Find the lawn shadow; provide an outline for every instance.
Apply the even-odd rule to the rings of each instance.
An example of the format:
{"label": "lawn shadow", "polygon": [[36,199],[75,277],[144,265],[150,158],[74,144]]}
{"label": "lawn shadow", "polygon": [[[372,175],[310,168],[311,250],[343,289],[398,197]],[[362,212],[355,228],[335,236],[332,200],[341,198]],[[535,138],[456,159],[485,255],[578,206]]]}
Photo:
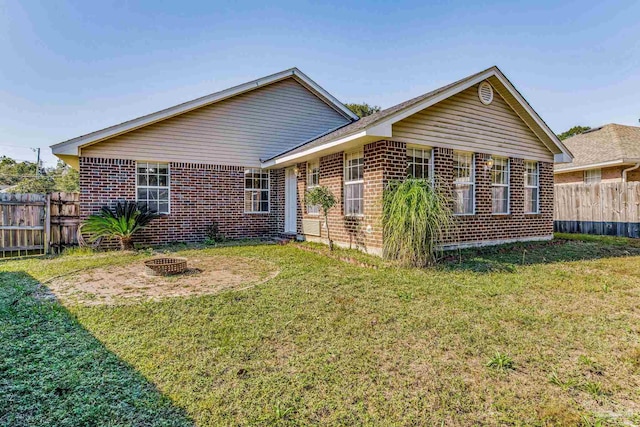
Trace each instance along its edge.
{"label": "lawn shadow", "polygon": [[608,239],[588,238],[580,236],[565,238],[558,238],[548,241],[517,243],[478,248],[448,251],[443,254],[442,264],[445,269],[452,270],[462,270],[478,272],[515,272],[518,266],[527,265],[577,261],[619,257],[640,256],[640,240],[620,239],[616,240]]}
{"label": "lawn shadow", "polygon": [[193,426],[194,422],[132,367],[113,354],[75,319],[73,315],[52,298],[46,287],[25,272],[0,272],[0,397],[0,426],[78,426],[82,425],[137,426]]}

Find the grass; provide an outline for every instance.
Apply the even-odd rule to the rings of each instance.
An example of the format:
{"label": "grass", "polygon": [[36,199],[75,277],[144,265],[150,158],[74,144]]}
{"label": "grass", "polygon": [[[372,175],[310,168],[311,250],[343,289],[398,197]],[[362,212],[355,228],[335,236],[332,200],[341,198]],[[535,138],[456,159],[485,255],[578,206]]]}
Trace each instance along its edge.
{"label": "grass", "polygon": [[35,283],[70,271],[143,260],[151,253],[70,255],[49,259],[28,259],[0,263],[0,361],[0,425],[247,425],[619,425],[640,423],[640,245],[634,241],[563,236],[556,242],[522,244],[450,253],[444,266],[429,270],[402,269],[370,257],[371,268],[341,261],[340,257],[366,260],[368,256],[338,249],[334,258],[293,246],[251,245],[192,250],[177,249],[183,257],[208,253],[268,260],[278,265],[282,272],[269,282],[248,290],[122,306],[61,306],[38,296]]}

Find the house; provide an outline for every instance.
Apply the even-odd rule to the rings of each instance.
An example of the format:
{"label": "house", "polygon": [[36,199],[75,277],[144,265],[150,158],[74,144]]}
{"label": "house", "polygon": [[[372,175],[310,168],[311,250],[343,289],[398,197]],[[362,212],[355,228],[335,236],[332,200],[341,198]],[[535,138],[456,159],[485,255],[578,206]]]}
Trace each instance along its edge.
{"label": "house", "polygon": [[140,237],[151,243],[204,240],[207,227],[216,221],[220,232],[230,238],[259,237],[287,234],[310,240],[325,238],[326,230],[316,207],[304,205],[305,190],[317,185],[327,185],[341,201],[330,213],[331,234],[336,243],[380,254],[382,246],[381,216],[383,191],[387,182],[411,176],[430,179],[435,176],[453,192],[457,227],[442,246],[467,246],[552,238],[553,228],[553,162],[571,162],[571,154],[497,67],[490,68],[362,119],[299,70],[294,68],[51,146],[54,154],[80,171],[80,212],[84,217],[117,200],[136,200],[163,214]]}
{"label": "house", "polygon": [[557,164],[554,171],[556,184],[563,184],[609,182],[640,181],[640,127],[619,125],[620,124],[608,124],[574,136],[563,141],[564,145],[570,150],[574,157],[573,163]]}

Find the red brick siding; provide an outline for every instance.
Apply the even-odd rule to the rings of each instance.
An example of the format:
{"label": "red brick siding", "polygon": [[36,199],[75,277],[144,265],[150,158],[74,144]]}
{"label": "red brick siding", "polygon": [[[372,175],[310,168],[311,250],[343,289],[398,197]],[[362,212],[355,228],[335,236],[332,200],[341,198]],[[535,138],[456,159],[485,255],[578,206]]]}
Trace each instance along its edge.
{"label": "red brick siding", "polygon": [[[390,180],[403,179],[406,173],[406,146],[403,142],[387,141],[379,141],[363,146],[364,164],[364,217],[345,217],[343,204],[344,156],[343,152],[333,154],[320,158],[320,184],[329,187],[339,200],[338,204],[329,212],[329,223],[332,240],[347,246],[375,252],[379,252],[382,247],[382,230],[381,226],[382,204],[382,198],[384,187]],[[302,201],[306,186],[306,163],[297,165],[300,172],[298,180],[298,192]],[[314,215],[308,215],[305,208],[301,213],[300,219],[319,219]],[[326,230],[323,226],[321,230],[321,237],[326,240]],[[299,232],[303,233],[300,225]]]}
{"label": "red brick siding", "polygon": [[[153,244],[172,242],[188,242],[201,241],[205,238],[206,228],[214,221],[218,222],[221,233],[228,238],[267,237],[280,234],[284,226],[284,169],[271,170],[270,213],[260,214],[244,214],[244,167],[170,162],[170,206],[171,213],[154,220],[148,228],[142,231],[137,240]],[[124,160],[80,157],[80,182],[81,186],[80,205],[81,215],[85,217],[106,205],[111,205],[120,200],[135,200],[136,192],[135,161]]]}
{"label": "red brick siding", "polygon": [[[455,216],[455,227],[443,243],[450,245],[497,240],[504,240],[534,238],[550,236],[553,232],[553,163],[539,162],[539,214],[524,214],[524,159],[510,158],[510,213],[503,215],[492,215],[491,173],[484,170],[484,166],[490,155],[475,153],[475,200],[476,210],[474,215]],[[453,182],[453,150],[442,148],[434,148],[434,171],[438,181],[450,187]]]}
{"label": "red brick siding", "polygon": [[[491,174],[483,170],[488,155],[476,154],[476,215],[456,217],[454,231],[445,239],[444,244],[460,244],[486,241],[534,238],[551,236],[553,229],[553,164],[540,162],[540,214],[524,214],[524,160],[514,158],[510,159],[511,170],[510,179],[510,215],[492,215],[491,198]],[[365,193],[364,216],[356,219],[344,217],[342,201],[330,212],[329,221],[333,240],[347,246],[360,248],[376,252],[382,247],[382,237],[381,222],[383,189],[390,180],[403,179],[406,175],[406,144],[393,141],[379,141],[364,146]],[[343,195],[343,163],[344,153],[337,153],[320,158],[320,184],[328,186],[341,201]],[[434,148],[434,172],[437,182],[450,189],[453,182],[453,150],[444,148]],[[306,164],[298,164],[299,174],[298,189],[302,200],[306,186]],[[300,212],[300,218],[319,218],[306,214],[306,208]],[[322,238],[326,240],[326,230],[322,228]],[[303,233],[300,225],[299,232]]]}
{"label": "red brick siding", "polygon": [[[573,172],[559,173],[555,174],[555,184],[565,184],[584,183],[584,171],[575,171]],[[614,166],[616,167],[601,168],[601,176],[603,182],[620,182],[622,179],[622,174],[623,170],[632,166]],[[635,170],[627,173],[627,181],[640,181],[640,170]]]}

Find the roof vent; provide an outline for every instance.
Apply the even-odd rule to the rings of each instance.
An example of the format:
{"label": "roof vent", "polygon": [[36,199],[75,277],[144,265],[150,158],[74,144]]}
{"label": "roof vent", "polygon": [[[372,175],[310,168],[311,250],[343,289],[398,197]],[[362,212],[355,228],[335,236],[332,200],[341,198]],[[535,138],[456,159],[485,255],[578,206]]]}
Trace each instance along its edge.
{"label": "roof vent", "polygon": [[491,85],[487,82],[485,81],[479,85],[478,92],[479,98],[482,103],[486,105],[488,105],[492,102],[493,98],[493,89]]}

